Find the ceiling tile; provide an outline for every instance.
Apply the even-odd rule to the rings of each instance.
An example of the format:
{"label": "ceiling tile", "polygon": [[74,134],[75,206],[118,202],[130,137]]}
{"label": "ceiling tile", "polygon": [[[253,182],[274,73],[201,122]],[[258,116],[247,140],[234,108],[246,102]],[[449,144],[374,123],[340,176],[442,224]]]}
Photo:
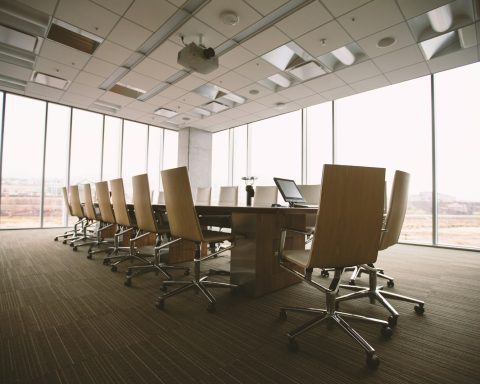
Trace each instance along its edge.
{"label": "ceiling tile", "polygon": [[210,73],[209,74],[205,74],[195,73],[196,76],[202,79],[206,82],[210,81],[228,72],[228,69],[220,65],[219,66],[217,69]]}
{"label": "ceiling tile", "polygon": [[100,100],[115,104],[122,106],[128,105],[128,104],[132,102],[133,99],[113,92],[107,91],[98,99]]}
{"label": "ceiling tile", "polygon": [[128,10],[124,16],[128,19],[152,31],[155,31],[177,11],[177,8],[165,1],[140,0],[136,0]]}
{"label": "ceiling tile", "polygon": [[424,76],[430,74],[429,68],[425,62],[420,62],[420,63],[405,67],[389,72],[385,73],[385,75],[391,83],[397,83]]}
{"label": "ceiling tile", "polygon": [[334,100],[353,95],[356,92],[349,86],[345,86],[341,87],[322,92],[322,96],[323,96],[328,100]]}
{"label": "ceiling tile", "polygon": [[257,83],[255,83],[247,86],[236,91],[237,94],[251,100],[255,100],[270,94],[274,92],[271,90]]}
{"label": "ceiling tile", "polygon": [[291,38],[295,38],[324,24],[333,18],[321,3],[317,1],[315,1],[302,8],[291,15],[282,20],[276,24],[277,27]]}
{"label": "ceiling tile", "polygon": [[378,88],[379,88],[390,85],[390,83],[384,75],[381,75],[377,76],[366,79],[350,84],[351,87],[357,92],[363,92]]}
{"label": "ceiling tile", "polygon": [[101,59],[116,65],[120,65],[134,52],[121,46],[106,39],[96,50],[94,53],[94,56]]}
{"label": "ceiling tile", "polygon": [[156,80],[152,78],[139,73],[135,71],[131,71],[125,75],[119,82],[125,85],[145,91],[149,90],[159,83]]}
{"label": "ceiling tile", "polygon": [[176,69],[164,64],[156,61],[149,58],[146,58],[140,62],[134,69],[135,71],[144,75],[149,76],[158,80],[163,81],[178,71]]}
{"label": "ceiling tile", "polygon": [[264,104],[258,103],[254,101],[253,101],[240,105],[237,107],[236,108],[249,113],[255,113],[263,110],[267,108]]}
{"label": "ceiling tile", "polygon": [[117,67],[117,66],[114,65],[105,61],[92,57],[84,68],[84,72],[85,71],[101,76],[105,78],[109,76]]}
{"label": "ceiling tile", "polygon": [[287,0],[245,0],[248,4],[254,8],[258,12],[262,14],[262,15],[266,15],[270,13],[274,10],[276,9],[287,2]]}
{"label": "ceiling tile", "polygon": [[57,4],[57,0],[39,0],[35,1],[29,0],[16,0],[22,3],[40,11],[48,14],[52,14]]}
{"label": "ceiling tile", "polygon": [[[397,50],[415,43],[415,41],[407,24],[403,22],[401,23],[365,38],[358,41],[359,45],[367,55],[371,58],[379,56],[395,50]],[[392,37],[395,39],[395,43],[388,47],[378,47],[377,44],[379,40],[387,37]]]}
{"label": "ceiling tile", "polygon": [[232,71],[225,74],[213,80],[212,79],[212,83],[217,84],[217,85],[230,91],[235,91],[248,85],[253,81],[239,74]]}
{"label": "ceiling tile", "polygon": [[279,94],[283,96],[292,101],[294,101],[310,96],[315,95],[315,92],[313,91],[309,88],[301,84],[286,89],[279,92]]}
{"label": "ceiling tile", "polygon": [[164,63],[174,68],[179,69],[183,68],[181,65],[177,64],[177,59],[178,53],[182,48],[183,46],[176,44],[169,40],[168,40],[163,43],[149,55],[149,58],[153,59],[160,62]]}
{"label": "ceiling tile", "polygon": [[[50,101],[55,102],[60,102],[61,98],[61,96],[57,96],[57,95],[53,93],[51,94],[47,94],[43,92],[39,93],[31,91],[27,92],[23,92],[19,94],[21,94],[42,100]],[[15,90],[15,94],[16,93],[20,92],[17,90]],[[10,89],[6,89],[7,92]],[[60,93],[63,95],[63,92]]]}
{"label": "ceiling tile", "polygon": [[242,46],[253,53],[257,55],[261,55],[274,49],[283,44],[287,43],[291,39],[276,27],[270,27],[264,31],[254,36],[243,43],[242,42]]}
{"label": "ceiling tile", "polygon": [[54,88],[39,84],[33,82],[29,82],[26,87],[25,94],[30,95],[34,94],[41,95],[42,95],[42,100],[44,97],[48,97],[49,99],[53,99],[58,101],[62,95],[63,95],[64,91],[59,89]]}
{"label": "ceiling tile", "polygon": [[176,100],[174,100],[164,105],[165,108],[175,111],[178,113],[184,113],[188,112],[193,108],[191,105],[180,102]]}
{"label": "ceiling tile", "polygon": [[394,0],[375,0],[367,4],[338,18],[339,23],[340,23],[354,39],[359,39],[382,30],[403,21],[403,17]]}
{"label": "ceiling tile", "polygon": [[77,50],[62,44],[52,41],[46,38],[42,45],[40,52],[40,56],[44,57],[57,62],[79,69],[83,68],[91,56],[88,54]]}
{"label": "ceiling tile", "polygon": [[198,36],[202,35],[202,42],[206,47],[210,47],[214,48],[218,46],[223,43],[227,39],[223,35],[219,33],[204,23],[194,17],[189,20],[176,31],[170,38],[171,41],[183,47],[184,43],[182,43],[181,37],[183,35],[185,44],[188,44],[192,42],[199,44],[200,37]]}
{"label": "ceiling tile", "polygon": [[206,103],[210,101],[212,101],[211,100],[196,93],[192,92],[190,92],[178,98],[177,100],[185,104],[188,104],[192,106],[198,106]]}
{"label": "ceiling tile", "polygon": [[55,13],[55,17],[57,18],[101,37],[105,37],[109,34],[113,27],[120,17],[112,12],[87,0],[60,0]]}
{"label": "ceiling tile", "polygon": [[74,106],[78,106],[82,108],[87,108],[91,103],[95,101],[95,99],[77,94],[74,94],[66,92],[62,97],[60,101],[65,104]]}
{"label": "ceiling tile", "polygon": [[[194,16],[221,33],[225,36],[230,37],[234,36],[260,19],[262,15],[254,10],[254,9],[244,2],[236,0],[212,0]],[[229,25],[224,23],[221,17],[222,13],[227,11],[234,12],[238,17],[238,23],[235,25]]]}
{"label": "ceiling tile", "polygon": [[300,106],[304,108],[315,105],[320,104],[327,101],[323,96],[319,95],[313,95],[296,101]]}
{"label": "ceiling tile", "polygon": [[38,57],[36,61],[34,69],[40,72],[48,74],[54,76],[69,80],[73,80],[75,78],[79,71],[75,68],[58,63],[42,57]]}
{"label": "ceiling tile", "polygon": [[150,101],[148,102],[149,103],[136,100],[127,105],[129,109],[134,109],[138,111],[141,111],[145,113],[153,113],[159,107],[155,105],[150,103]]}
{"label": "ceiling tile", "polygon": [[247,63],[242,65],[234,70],[234,72],[238,73],[247,78],[254,81],[265,79],[270,76],[280,71],[275,67],[261,58],[257,58]]}
{"label": "ceiling tile", "polygon": [[357,82],[358,81],[376,76],[381,73],[372,61],[368,60],[359,64],[351,66],[339,71],[335,72],[337,76],[347,83]]}
{"label": "ceiling tile", "polygon": [[168,0],[169,2],[177,7],[181,7],[186,1],[187,0]]}
{"label": "ceiling tile", "polygon": [[280,103],[285,104],[289,102],[289,100],[285,97],[277,93],[272,93],[272,94],[262,97],[256,100],[256,102],[263,104],[269,107],[273,107],[277,104]]}
{"label": "ceiling tile", "polygon": [[372,0],[340,0],[342,1],[334,0],[320,0],[330,12],[336,17],[337,17],[352,10],[357,8]]}
{"label": "ceiling tile", "polygon": [[135,0],[90,0],[97,4],[102,6],[120,15],[123,15],[128,8],[132,3]]}
{"label": "ceiling tile", "polygon": [[74,82],[70,84],[68,88],[68,92],[78,94],[96,99],[97,98],[101,96],[105,91],[104,91],[100,89],[75,82]]}
{"label": "ceiling tile", "polygon": [[258,119],[254,119],[252,115],[252,121],[254,122],[260,120],[266,119],[277,115],[281,113],[280,112],[271,108],[268,108],[268,109],[258,112],[254,114],[257,118]]}
{"label": "ceiling tile", "polygon": [[191,74],[189,75],[183,79],[175,83],[175,86],[190,91],[197,88],[202,85],[206,83],[205,82],[204,80],[194,75]]}
{"label": "ceiling tile", "polygon": [[128,20],[122,18],[112,31],[108,37],[112,41],[135,52],[138,47],[142,45],[147,38],[151,35],[150,31]]}
{"label": "ceiling tile", "polygon": [[249,51],[245,49],[241,46],[237,46],[226,53],[220,56],[219,60],[220,60],[221,65],[229,69],[233,69],[251,60],[256,57],[256,56]]}
{"label": "ceiling tile", "polygon": [[140,117],[144,115],[144,112],[133,109],[127,108],[123,108],[117,113],[117,117],[118,116],[135,121],[139,119]]}
{"label": "ceiling tile", "polygon": [[176,99],[183,95],[187,93],[186,91],[173,85],[171,85],[163,91],[159,93],[160,96],[172,100]]}
{"label": "ceiling tile", "polygon": [[100,85],[104,80],[104,78],[84,71],[83,71],[79,73],[75,79],[75,82],[94,87],[99,87]]}
{"label": "ceiling tile", "polygon": [[17,79],[25,81],[29,80],[32,74],[32,70],[22,67],[1,61],[0,62],[0,74]]}
{"label": "ceiling tile", "polygon": [[153,97],[149,99],[148,98],[148,103],[157,106],[161,106],[171,101],[171,99],[160,95],[157,95]]}
{"label": "ceiling tile", "polygon": [[312,80],[302,83],[317,93],[321,93],[327,90],[340,87],[346,84],[338,77],[334,74],[328,74]]}
{"label": "ceiling tile", "polygon": [[458,51],[445,55],[434,58],[427,62],[431,72],[434,73],[454,68],[473,63],[479,60],[478,46],[476,46],[466,49],[462,49]]}
{"label": "ceiling tile", "polygon": [[427,12],[433,9],[441,6],[452,1],[453,0],[424,0],[420,1],[416,0],[396,0],[404,16],[408,19]]}
{"label": "ceiling tile", "polygon": [[415,44],[396,51],[383,55],[373,59],[374,63],[379,67],[382,72],[387,72],[392,71],[396,69],[414,64],[419,62],[424,61],[423,55],[421,54],[420,50],[416,44]]}
{"label": "ceiling tile", "polygon": [[340,47],[344,46],[352,41],[351,37],[344,30],[337,21],[332,21],[296,39],[297,43],[313,56],[317,57],[334,50]]}
{"label": "ceiling tile", "polygon": [[232,108],[234,109],[229,109],[225,111],[221,112],[223,116],[233,120],[239,118],[244,117],[244,116],[249,113],[244,111],[237,109],[239,108]]}

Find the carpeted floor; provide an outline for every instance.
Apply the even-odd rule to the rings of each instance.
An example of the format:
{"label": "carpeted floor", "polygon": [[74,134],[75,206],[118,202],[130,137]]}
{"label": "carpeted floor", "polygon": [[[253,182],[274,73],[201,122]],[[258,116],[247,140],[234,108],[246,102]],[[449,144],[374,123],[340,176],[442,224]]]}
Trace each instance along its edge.
{"label": "carpeted floor", "polygon": [[[278,320],[278,308],[283,305],[324,306],[323,298],[310,286],[299,284],[257,299],[252,299],[222,290],[213,291],[218,300],[216,313],[207,313],[204,299],[192,291],[168,300],[164,312],[154,306],[161,278],[152,274],[138,277],[130,288],[123,285],[125,265],[115,273],[102,264],[102,254],[87,260],[85,247],[76,252],[52,239],[60,230],[0,231],[0,383],[136,383],[363,383],[402,384],[410,383],[455,384],[480,383],[480,253],[400,245],[380,255],[377,263],[396,278],[394,291],[426,300],[426,313],[422,316],[416,315],[411,304],[395,303],[401,315],[391,340],[382,339],[378,326],[358,323],[352,324],[376,349],[382,363],[375,372],[366,368],[364,352],[337,328],[318,327],[299,337],[299,352],[288,352],[285,333],[309,318],[305,315],[291,313],[286,321]],[[342,304],[342,310],[386,318],[388,314],[378,305],[370,305],[367,299]],[[221,258],[213,262],[228,265],[228,259]]]}

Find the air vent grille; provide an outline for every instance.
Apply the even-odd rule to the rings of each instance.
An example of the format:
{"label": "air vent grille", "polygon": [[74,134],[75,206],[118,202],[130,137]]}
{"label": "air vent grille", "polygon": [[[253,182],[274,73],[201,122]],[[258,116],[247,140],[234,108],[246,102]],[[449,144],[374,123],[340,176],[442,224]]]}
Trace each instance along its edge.
{"label": "air vent grille", "polygon": [[86,53],[91,54],[95,51],[100,44],[101,43],[88,37],[75,32],[61,26],[57,24],[52,24],[49,32],[47,37],[50,39]]}

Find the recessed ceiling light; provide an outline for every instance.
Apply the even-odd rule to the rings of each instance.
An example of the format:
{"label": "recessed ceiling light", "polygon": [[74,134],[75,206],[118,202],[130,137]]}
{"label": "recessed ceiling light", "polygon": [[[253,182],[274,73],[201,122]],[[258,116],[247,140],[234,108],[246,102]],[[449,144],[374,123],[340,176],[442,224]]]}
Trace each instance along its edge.
{"label": "recessed ceiling light", "polygon": [[228,10],[226,11],[221,12],[220,17],[221,20],[223,24],[230,26],[236,26],[239,22],[239,16],[233,11]]}
{"label": "recessed ceiling light", "polygon": [[280,110],[285,109],[286,105],[286,103],[282,102],[278,102],[274,103],[274,109]]}
{"label": "recessed ceiling light", "polygon": [[65,79],[49,75],[39,72],[34,72],[32,80],[37,83],[40,84],[59,89],[65,89],[69,83],[69,81]]}
{"label": "recessed ceiling light", "polygon": [[251,89],[250,91],[249,89],[249,94],[254,95],[255,95],[259,94],[259,90],[255,89]]}
{"label": "recessed ceiling light", "polygon": [[162,108],[160,108],[155,111],[154,110],[154,114],[161,116],[168,117],[166,118],[171,118],[177,115],[178,113],[174,111],[168,109]]}
{"label": "recessed ceiling light", "polygon": [[98,47],[104,40],[103,38],[81,29],[58,19],[53,19],[47,38],[70,47],[92,55]]}
{"label": "recessed ceiling light", "polygon": [[392,45],[396,42],[396,39],[393,37],[388,36],[390,37],[385,37],[381,39],[377,42],[377,47],[380,48],[384,48],[388,47]]}
{"label": "recessed ceiling light", "polygon": [[182,117],[182,120],[187,121],[192,120],[188,117]]}

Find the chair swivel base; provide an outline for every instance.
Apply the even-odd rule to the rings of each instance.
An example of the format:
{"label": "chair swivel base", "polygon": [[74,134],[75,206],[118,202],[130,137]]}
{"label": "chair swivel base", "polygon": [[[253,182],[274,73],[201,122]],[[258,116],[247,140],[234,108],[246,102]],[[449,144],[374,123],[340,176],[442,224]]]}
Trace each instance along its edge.
{"label": "chair swivel base", "polygon": [[124,283],[125,286],[131,286],[131,281],[134,277],[150,272],[154,272],[158,275],[160,273],[167,279],[171,279],[172,277],[168,271],[169,270],[183,270],[185,276],[189,276],[190,270],[188,267],[176,266],[169,265],[161,263],[150,263],[152,264],[144,265],[132,266],[127,269],[125,282]]}
{"label": "chair swivel base", "polygon": [[382,325],[381,332],[383,336],[387,338],[392,335],[392,329],[387,322],[382,320],[359,315],[332,310],[311,308],[291,307],[281,307],[279,316],[281,320],[287,319],[286,311],[314,314],[316,316],[287,334],[289,345],[288,343],[289,350],[294,351],[298,350],[298,344],[295,338],[312,328],[324,322],[330,323],[338,326],[357,342],[366,351],[366,362],[368,367],[373,369],[379,366],[380,360],[373,347],[354,329],[343,319],[345,318],[363,321]]}

